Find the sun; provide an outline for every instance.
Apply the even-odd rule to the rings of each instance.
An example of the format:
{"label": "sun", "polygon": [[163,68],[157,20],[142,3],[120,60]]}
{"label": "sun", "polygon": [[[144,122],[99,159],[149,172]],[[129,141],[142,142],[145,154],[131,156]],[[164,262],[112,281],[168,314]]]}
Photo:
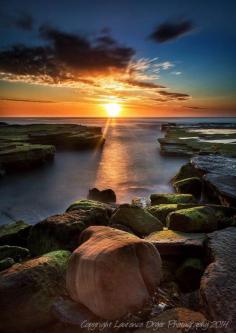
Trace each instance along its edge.
{"label": "sun", "polygon": [[121,110],[121,106],[119,104],[115,103],[107,103],[109,104],[105,104],[104,106],[109,117],[117,117],[119,114]]}

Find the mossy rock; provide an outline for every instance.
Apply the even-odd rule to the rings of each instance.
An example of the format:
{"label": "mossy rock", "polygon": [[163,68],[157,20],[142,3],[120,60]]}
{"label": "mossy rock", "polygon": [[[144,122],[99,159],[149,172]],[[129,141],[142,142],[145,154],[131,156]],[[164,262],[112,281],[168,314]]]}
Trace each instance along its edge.
{"label": "mossy rock", "polygon": [[175,189],[178,193],[186,193],[191,194],[195,197],[198,198],[200,198],[202,191],[202,180],[198,177],[190,177],[192,178],[188,178],[175,182],[173,185]]}
{"label": "mossy rock", "polygon": [[15,262],[13,258],[7,257],[9,258],[5,258],[1,260],[0,261],[0,271],[2,271],[6,269],[7,269],[13,265],[14,265]]}
{"label": "mossy rock", "polygon": [[28,249],[16,246],[12,246],[4,245],[5,246],[0,246],[0,260],[7,258],[13,258],[15,262],[19,262],[30,256],[30,253]]}
{"label": "mossy rock", "polygon": [[156,205],[147,207],[146,210],[148,212],[161,221],[163,225],[166,225],[166,219],[169,213],[173,212],[174,211],[178,210],[178,205],[176,204],[159,204],[161,205]]}
{"label": "mossy rock", "polygon": [[178,231],[187,232],[211,232],[217,230],[218,224],[218,219],[213,209],[209,207],[202,206],[191,208],[179,210],[175,212],[170,213],[167,218],[167,225],[169,229]]}
{"label": "mossy rock", "polygon": [[202,174],[201,173],[195,169],[193,165],[190,163],[188,163],[182,166],[181,167],[178,172],[174,177],[172,180],[172,183],[174,183],[176,182],[187,178],[198,177]]}
{"label": "mossy rock", "polygon": [[191,194],[178,194],[172,193],[164,194],[158,193],[156,194],[151,194],[150,198],[151,200],[151,205],[168,204],[175,204],[184,203],[182,204],[191,203],[196,203],[195,199],[194,198]]}
{"label": "mossy rock", "polygon": [[82,210],[74,210],[61,214],[52,216],[34,225],[31,230],[29,235],[28,242],[28,247],[33,255],[40,255],[48,252],[57,250],[62,249],[71,251],[77,248],[79,240],[79,236],[81,232],[89,226],[94,225],[108,225],[109,217],[106,210],[102,208],[92,208],[94,209]]}
{"label": "mossy rock", "polygon": [[13,223],[8,224],[0,225],[0,245],[9,245],[26,246],[28,235],[32,226],[22,221],[18,221]]}
{"label": "mossy rock", "polygon": [[156,218],[151,214],[138,206],[125,204],[124,205],[120,205],[120,206],[112,216],[110,221],[111,227],[113,223],[114,224],[122,224],[132,229],[133,232],[138,235],[147,235],[155,231],[162,230],[163,228],[163,224]]}
{"label": "mossy rock", "polygon": [[181,265],[177,270],[176,273],[176,278],[180,287],[182,291],[186,292],[190,292],[200,288],[200,280],[202,275],[204,271],[204,265],[201,259],[197,258],[187,258]]}
{"label": "mossy rock", "polygon": [[21,264],[17,264],[1,272],[0,297],[1,318],[0,327],[0,332],[30,332],[45,326],[54,321],[51,311],[51,307],[57,297],[67,295],[65,283],[65,275],[70,255],[70,251],[56,251],[25,262]]}
{"label": "mossy rock", "polygon": [[98,201],[92,200],[88,200],[82,199],[74,202],[67,208],[66,212],[72,211],[75,210],[87,210],[94,209],[98,208],[107,210],[111,210],[111,206],[110,206],[107,204]]}

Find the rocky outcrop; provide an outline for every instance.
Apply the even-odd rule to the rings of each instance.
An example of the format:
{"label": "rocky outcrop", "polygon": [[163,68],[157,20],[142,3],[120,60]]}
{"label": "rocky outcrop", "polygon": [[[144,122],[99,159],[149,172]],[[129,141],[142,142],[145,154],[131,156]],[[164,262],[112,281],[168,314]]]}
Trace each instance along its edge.
{"label": "rocky outcrop", "polygon": [[119,207],[112,216],[110,221],[111,227],[113,223],[114,224],[122,224],[132,229],[133,232],[138,235],[147,235],[155,231],[162,230],[163,226],[161,222],[156,218],[152,215],[143,209],[134,205],[124,204],[119,206]]}
{"label": "rocky outcrop", "polygon": [[66,211],[67,212],[78,210],[85,210],[98,209],[96,208],[106,210],[109,216],[112,214],[112,210],[113,211],[111,206],[97,201],[91,200],[86,200],[82,199],[74,202],[70,205]]}
{"label": "rocky outcrop", "polygon": [[27,240],[30,230],[32,226],[22,221],[18,221],[13,223],[0,225],[0,245],[14,245],[21,246],[25,247],[27,244]]}
{"label": "rocky outcrop", "polygon": [[194,197],[199,198],[201,197],[202,189],[202,180],[198,177],[191,177],[189,178],[185,178],[185,179],[174,182],[173,185],[175,189],[178,193],[183,193],[192,194]]}
{"label": "rocky outcrop", "polygon": [[0,260],[7,258],[11,258],[14,259],[15,262],[20,262],[30,256],[30,253],[28,249],[17,246],[13,246],[3,245],[5,246],[0,246]]}
{"label": "rocky outcrop", "polygon": [[80,233],[89,226],[94,225],[107,225],[109,218],[106,209],[102,208],[93,208],[89,210],[74,210],[67,212],[63,214],[52,216],[40,222],[33,226],[31,230],[29,235],[28,246],[33,255],[40,255],[52,251],[60,249],[70,250],[74,250],[78,245],[78,241]]}
{"label": "rocky outcrop", "polygon": [[140,310],[154,293],[160,281],[161,275],[161,260],[158,252],[153,245],[128,233],[108,227],[94,226],[86,229],[81,235],[81,244],[73,253],[70,259],[67,274],[67,289],[72,299],[84,305],[97,316],[110,320],[116,319],[133,312]]}
{"label": "rocky outcrop", "polygon": [[202,233],[187,233],[179,232],[171,230],[164,230],[162,231],[155,232],[146,237],[145,240],[151,242],[158,250],[161,256],[173,256],[177,257],[188,256],[202,256],[204,252],[204,243],[206,239],[206,234]]}
{"label": "rocky outcrop", "polygon": [[65,274],[70,252],[64,251],[55,251],[47,254],[41,257],[27,261],[21,264],[16,264],[4,271],[0,275],[0,306],[1,310],[0,331],[6,333],[26,332],[33,331],[48,324],[54,320],[50,310],[53,303],[58,296],[62,295],[66,295],[65,282]]}
{"label": "rocky outcrop", "polygon": [[115,192],[111,189],[106,189],[101,191],[96,188],[94,188],[89,190],[88,199],[102,202],[107,203],[115,203],[116,201],[116,196]]}
{"label": "rocky outcrop", "polygon": [[167,225],[169,229],[184,232],[210,232],[218,229],[218,219],[214,211],[211,207],[200,206],[198,207],[184,209],[173,212],[168,215],[167,220],[168,220]]}
{"label": "rocky outcrop", "polygon": [[221,204],[229,206],[236,206],[236,158],[231,158],[223,156],[210,155],[208,156],[197,156],[192,158],[191,162],[194,168],[204,176],[204,187],[206,196],[210,199],[217,199]]}
{"label": "rocky outcrop", "polygon": [[179,194],[171,193],[165,194],[167,193],[157,193],[155,194],[151,194],[150,198],[151,200],[151,205],[168,204],[181,204],[196,203],[195,199],[194,198],[191,194]]}
{"label": "rocky outcrop", "polygon": [[208,241],[207,245],[209,257],[211,262],[205,271],[202,277],[200,290],[201,300],[203,306],[206,312],[212,320],[219,321],[228,321],[228,325],[221,327],[219,332],[226,333],[231,333],[235,332],[236,318],[236,282],[235,278],[236,270],[236,227],[231,227],[208,234]]}

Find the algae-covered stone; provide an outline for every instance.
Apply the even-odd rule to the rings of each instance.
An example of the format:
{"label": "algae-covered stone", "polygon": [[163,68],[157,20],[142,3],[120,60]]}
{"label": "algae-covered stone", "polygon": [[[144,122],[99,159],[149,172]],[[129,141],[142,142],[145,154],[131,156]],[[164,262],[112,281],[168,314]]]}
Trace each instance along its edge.
{"label": "algae-covered stone", "polygon": [[168,204],[175,204],[184,203],[182,204],[191,203],[195,203],[195,201],[194,197],[190,194],[176,194],[172,193],[164,194],[158,193],[156,194],[151,194],[150,198],[151,200],[151,205]]}
{"label": "algae-covered stone", "polygon": [[12,266],[15,262],[13,258],[11,258],[7,257],[9,258],[5,258],[1,260],[0,261],[0,271],[2,271]]}
{"label": "algae-covered stone", "polygon": [[78,246],[78,242],[79,236],[82,231],[89,226],[94,225],[107,225],[109,220],[107,213],[107,211],[102,208],[94,208],[89,210],[74,210],[67,212],[63,214],[52,216],[40,222],[33,226],[29,236],[28,242],[28,246],[33,255],[40,255],[52,251],[60,249],[70,250],[74,250]]}
{"label": "algae-covered stone", "polygon": [[4,245],[5,246],[0,246],[0,260],[4,259],[9,257],[14,259],[15,262],[19,262],[30,256],[30,253],[28,249],[16,246],[12,246]]}
{"label": "algae-covered stone", "polygon": [[191,194],[198,198],[201,196],[202,188],[202,180],[198,177],[192,177],[190,178],[185,178],[185,179],[174,182],[173,186],[178,193],[186,193]]}
{"label": "algae-covered stone", "polygon": [[137,206],[125,204],[124,205],[120,205],[120,206],[117,210],[112,216],[110,221],[111,225],[114,224],[121,224],[125,225],[133,230],[136,234],[141,235],[147,235],[155,231],[162,230],[163,226],[161,222],[156,218],[152,215],[143,209]]}
{"label": "algae-covered stone", "polygon": [[13,223],[1,225],[0,228],[0,245],[12,245],[25,246],[26,244],[28,235],[30,230],[32,226],[22,221],[18,221]]}
{"label": "algae-covered stone", "polygon": [[189,255],[199,256],[203,255],[204,251],[204,243],[206,239],[206,233],[187,233],[170,230],[163,230],[161,231],[157,231],[144,238],[153,244],[158,250],[161,256],[172,256],[177,257]]}
{"label": "algae-covered stone", "polygon": [[187,292],[193,291],[194,290],[199,289],[200,285],[200,280],[204,270],[204,265],[201,259],[197,258],[187,258],[178,269],[176,272],[176,278],[180,287],[182,291]]}
{"label": "algae-covered stone", "polygon": [[176,204],[159,204],[161,205],[156,205],[146,208],[146,211],[153,215],[154,216],[158,219],[165,225],[166,225],[166,219],[169,213],[173,212],[174,211],[178,210],[178,205]]}
{"label": "algae-covered stone", "polygon": [[185,232],[210,232],[216,230],[218,225],[217,221],[218,221],[217,217],[214,211],[211,207],[200,206],[198,207],[184,209],[174,212],[170,213],[167,218],[167,224],[168,228],[173,230]]}
{"label": "algae-covered stone", "polygon": [[108,211],[111,211],[111,206],[110,206],[107,204],[98,201],[92,200],[88,200],[82,199],[74,202],[70,205],[66,211],[67,212],[74,210],[88,210],[96,208],[104,209]]}
{"label": "algae-covered stone", "polygon": [[21,264],[16,264],[4,271],[0,275],[0,306],[1,310],[0,331],[8,333],[25,332],[33,331],[53,321],[50,309],[56,297],[66,295],[65,280],[65,273],[70,255],[70,251],[55,251],[34,259],[25,262]]}
{"label": "algae-covered stone", "polygon": [[172,180],[173,183],[187,178],[196,177],[198,177],[202,174],[198,171],[197,171],[191,163],[188,163],[182,166],[181,167],[178,172],[174,177]]}

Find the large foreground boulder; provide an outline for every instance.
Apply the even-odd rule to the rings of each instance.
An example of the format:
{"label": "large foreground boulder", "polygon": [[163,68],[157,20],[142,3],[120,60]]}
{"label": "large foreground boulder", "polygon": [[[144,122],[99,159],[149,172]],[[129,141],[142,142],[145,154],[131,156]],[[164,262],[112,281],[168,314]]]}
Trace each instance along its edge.
{"label": "large foreground boulder", "polygon": [[231,333],[235,332],[236,322],[236,278],[235,280],[236,272],[236,227],[231,227],[220,231],[216,231],[208,235],[209,240],[207,244],[210,259],[212,262],[206,269],[201,280],[201,284],[200,291],[202,304],[206,312],[213,321],[224,321],[228,322],[228,325],[221,327],[219,331],[223,333]]}
{"label": "large foreground boulder", "polygon": [[176,194],[172,193],[164,194],[159,193],[155,194],[151,194],[150,198],[151,200],[151,205],[168,204],[181,204],[196,203],[196,202],[194,198],[191,194]]}
{"label": "large foreground boulder", "polygon": [[138,235],[147,235],[155,231],[162,230],[163,226],[161,222],[155,217],[148,212],[141,208],[135,205],[123,204],[124,205],[120,205],[120,206],[117,210],[112,216],[110,221],[111,225],[114,224],[122,224],[130,228]]}
{"label": "large foreground boulder", "polygon": [[167,224],[168,228],[173,230],[185,232],[209,232],[217,230],[218,224],[218,219],[213,208],[204,206],[200,206],[198,207],[191,208],[179,210],[175,212],[170,213],[167,218]]}
{"label": "large foreground boulder", "polygon": [[60,249],[70,250],[74,250],[78,245],[78,241],[80,233],[89,226],[94,225],[107,225],[109,218],[107,214],[107,210],[102,208],[93,208],[95,209],[82,210],[84,209],[70,211],[63,214],[52,216],[38,223],[32,227],[29,237],[28,244],[29,248],[33,255],[40,255],[52,251]]}
{"label": "large foreground boulder", "polygon": [[161,277],[161,261],[159,253],[153,245],[135,236],[109,227],[95,226],[86,229],[81,235],[81,240],[82,244],[74,251],[70,259],[67,274],[67,289],[72,299],[84,305],[95,314],[102,318],[110,320],[120,318],[128,313],[137,311],[147,302],[154,293],[159,284]]}
{"label": "large foreground boulder", "polygon": [[66,295],[65,282],[65,274],[70,252],[66,251],[55,251],[47,254],[41,257],[27,261],[22,264],[16,264],[7,270],[3,271],[0,275],[0,306],[1,310],[0,331],[6,333],[27,332],[32,331],[48,324],[53,321],[53,317],[49,311],[56,297],[62,295]]}

